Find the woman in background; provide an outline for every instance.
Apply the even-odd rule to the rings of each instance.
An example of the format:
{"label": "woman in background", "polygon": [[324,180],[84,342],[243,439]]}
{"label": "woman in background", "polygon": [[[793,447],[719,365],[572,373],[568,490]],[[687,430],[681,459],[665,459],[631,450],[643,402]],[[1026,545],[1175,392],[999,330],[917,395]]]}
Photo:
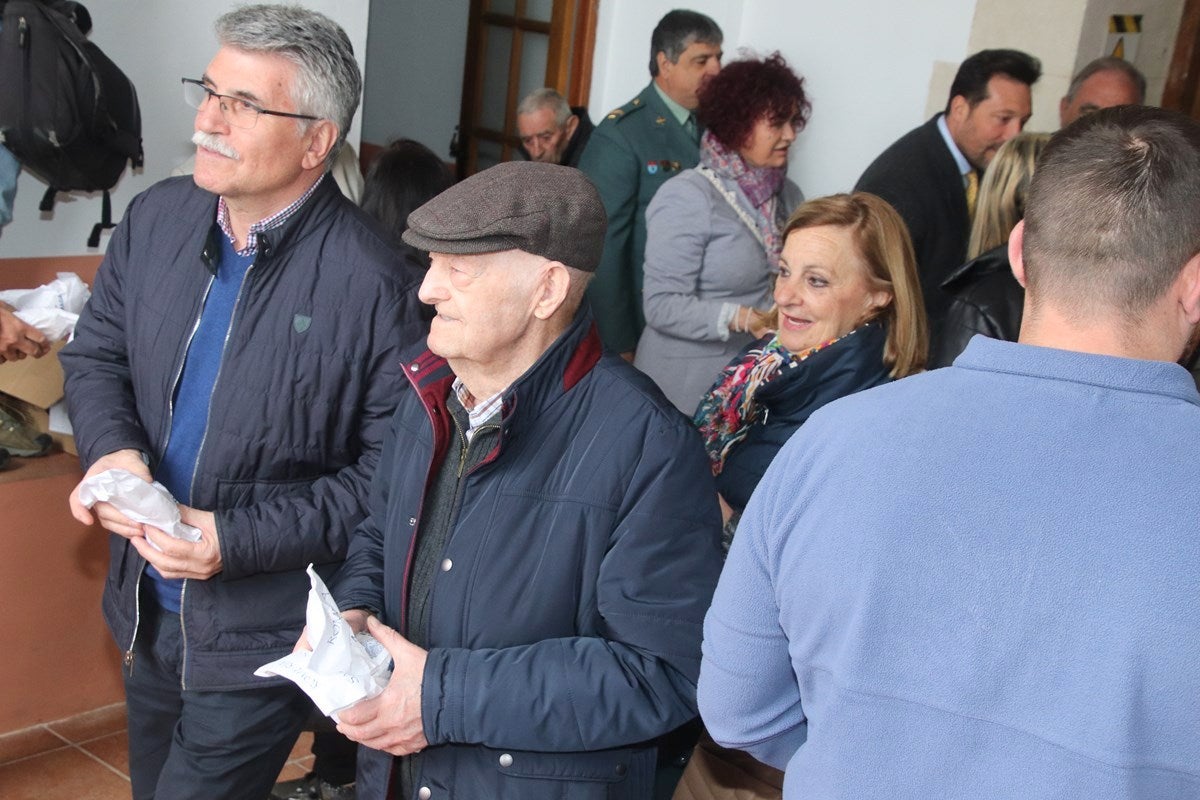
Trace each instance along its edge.
{"label": "woman in background", "polygon": [[765,59],[748,58],[730,63],[700,88],[698,116],[707,127],[700,144],[700,164],[667,181],[655,195],[646,212],[647,241],[645,251],[643,298],[646,325],[636,351],[635,366],[650,375],[676,407],[689,415],[720,367],[762,332],[754,312],[769,307],[772,277],[778,265],[782,224],[802,198],[799,188],[785,177],[790,147],[808,118],[809,106],[801,80],[777,52]]}
{"label": "woman in background", "polygon": [[403,242],[401,237],[407,226],[407,217],[414,210],[452,185],[453,179],[445,163],[429,148],[414,140],[401,138],[394,141],[374,160],[367,174],[360,207],[384,226],[392,236],[397,247],[424,271],[429,265],[428,255]]}
{"label": "woman in background", "polygon": [[1023,312],[1024,290],[1012,274],[1007,252],[1007,242],[1013,227],[1023,218],[1026,195],[1037,160],[1051,136],[1044,133],[1022,133],[1007,142],[997,151],[981,182],[975,216],[968,246],[968,262],[950,274],[942,284],[942,289],[952,295],[942,334],[935,349],[932,367],[949,366],[976,333],[1002,340],[1017,341]]}

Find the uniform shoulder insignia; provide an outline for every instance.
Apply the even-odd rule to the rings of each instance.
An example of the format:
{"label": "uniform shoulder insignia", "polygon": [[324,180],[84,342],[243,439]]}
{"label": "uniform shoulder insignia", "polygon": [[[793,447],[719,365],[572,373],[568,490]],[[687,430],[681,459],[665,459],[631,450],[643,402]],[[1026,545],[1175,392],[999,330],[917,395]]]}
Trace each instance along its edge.
{"label": "uniform shoulder insignia", "polygon": [[638,111],[647,107],[639,97],[635,97],[624,105],[610,112],[605,119],[616,120]]}

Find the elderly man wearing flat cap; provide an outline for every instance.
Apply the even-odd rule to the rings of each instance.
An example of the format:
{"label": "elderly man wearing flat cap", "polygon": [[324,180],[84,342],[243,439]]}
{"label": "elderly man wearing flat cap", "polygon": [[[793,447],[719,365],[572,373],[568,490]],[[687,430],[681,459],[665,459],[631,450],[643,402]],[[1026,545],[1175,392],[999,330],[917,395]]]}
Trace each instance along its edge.
{"label": "elderly man wearing flat cap", "polygon": [[374,634],[393,655],[394,672],[384,693],[341,713],[339,730],[360,743],[359,797],[517,799],[577,797],[650,798],[657,764],[654,740],[694,717],[702,622],[720,569],[720,514],[702,446],[693,429],[647,378],[615,355],[604,354],[589,311],[580,302],[604,243],[605,214],[599,195],[583,174],[572,168],[532,162],[504,163],[467,179],[412,213],[404,239],[432,256],[419,296],[437,310],[426,345],[407,355],[403,366],[413,390],[402,395],[373,485],[369,517],[356,532],[333,592],[351,626]]}

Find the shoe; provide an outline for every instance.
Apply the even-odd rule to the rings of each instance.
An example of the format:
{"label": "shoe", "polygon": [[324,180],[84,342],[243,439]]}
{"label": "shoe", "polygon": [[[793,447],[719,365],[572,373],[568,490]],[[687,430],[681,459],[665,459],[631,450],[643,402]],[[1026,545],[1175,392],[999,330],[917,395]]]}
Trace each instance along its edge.
{"label": "shoe", "polygon": [[46,455],[53,443],[52,438],[47,434],[38,432],[11,406],[0,404],[0,446],[7,450],[11,456],[32,457]]}
{"label": "shoe", "polygon": [[277,783],[272,791],[271,800],[356,800],[355,783],[337,786],[326,782],[317,777],[315,773],[310,772],[302,778],[290,781]]}

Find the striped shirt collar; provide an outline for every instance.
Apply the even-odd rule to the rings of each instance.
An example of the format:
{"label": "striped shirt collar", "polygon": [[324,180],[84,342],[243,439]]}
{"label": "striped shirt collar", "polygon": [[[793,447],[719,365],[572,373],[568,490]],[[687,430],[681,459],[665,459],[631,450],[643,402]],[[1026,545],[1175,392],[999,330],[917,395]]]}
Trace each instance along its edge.
{"label": "striped shirt collar", "polygon": [[453,383],[452,387],[459,401],[468,412],[469,423],[468,430],[465,434],[469,442],[480,427],[494,416],[500,409],[503,397],[503,391],[481,401],[477,401],[460,379],[456,377]]}
{"label": "striped shirt collar", "polygon": [[[243,248],[237,251],[238,255],[243,257],[255,255],[257,251],[258,239],[261,233],[281,226],[310,198],[324,177],[324,173],[297,199],[286,207],[272,215],[251,225]],[[228,206],[224,197],[219,197],[217,211],[217,221],[220,227],[231,243],[237,243],[229,220]]]}

